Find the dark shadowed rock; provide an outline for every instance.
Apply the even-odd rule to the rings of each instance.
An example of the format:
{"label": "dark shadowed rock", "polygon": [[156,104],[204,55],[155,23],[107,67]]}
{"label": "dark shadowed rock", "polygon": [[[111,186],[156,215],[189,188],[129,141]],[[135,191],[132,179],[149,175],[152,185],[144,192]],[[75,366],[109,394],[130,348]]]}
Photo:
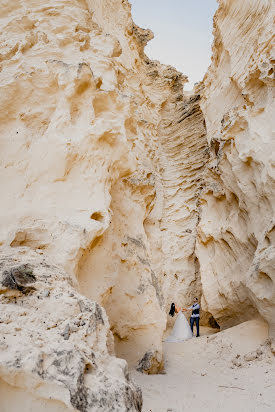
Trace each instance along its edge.
{"label": "dark shadowed rock", "polygon": [[32,286],[28,286],[36,281],[36,277],[33,274],[33,270],[29,265],[25,264],[26,265],[21,265],[17,267],[14,267],[8,270],[5,270],[2,275],[2,286],[12,289],[21,291],[22,293],[26,293],[36,289]]}

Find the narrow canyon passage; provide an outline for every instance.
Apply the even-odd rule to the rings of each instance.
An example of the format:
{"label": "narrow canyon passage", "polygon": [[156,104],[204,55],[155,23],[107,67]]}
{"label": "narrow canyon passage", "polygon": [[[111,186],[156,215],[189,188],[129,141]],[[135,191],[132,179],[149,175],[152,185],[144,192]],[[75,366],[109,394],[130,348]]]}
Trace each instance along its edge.
{"label": "narrow canyon passage", "polygon": [[[132,367],[145,357],[152,356],[150,374],[162,369],[161,345],[156,345],[157,340],[161,342],[165,327],[167,309],[173,299],[186,303],[196,294],[200,297],[202,292],[198,262],[195,254],[196,230],[199,219],[198,205],[200,193],[204,187],[203,172],[209,158],[206,136],[205,121],[199,105],[200,97],[199,93],[188,97],[182,95],[182,77],[173,69],[166,73],[172,80],[171,94],[160,107],[158,124],[146,122],[144,133],[143,152],[133,149],[140,163],[138,174],[119,180],[112,188],[111,193],[112,201],[110,207],[112,214],[111,224],[103,236],[99,237],[83,255],[78,266],[77,277],[81,293],[103,306],[107,312],[115,339],[116,355],[125,358]],[[150,80],[150,88],[154,90],[166,87],[165,83],[155,68],[154,81]],[[204,312],[203,318],[206,325],[213,318]],[[151,158],[148,168],[144,170],[145,158]],[[151,77],[152,67],[144,74]],[[152,142],[152,129],[157,136]]]}
{"label": "narrow canyon passage", "polygon": [[[219,7],[214,17],[212,59],[204,79],[190,93],[184,90],[186,77],[172,67],[149,59],[143,50],[153,37],[151,30],[139,28],[133,21],[128,0],[34,0],[30,2],[0,0],[0,182],[1,186],[0,255],[0,412],[29,412],[35,409],[60,412],[148,412],[196,410],[229,410],[230,400],[237,409],[251,412],[270,411],[274,408],[275,298],[275,252],[274,100],[273,0],[218,0]],[[177,345],[162,342],[175,321],[167,315],[172,301],[183,307],[189,307],[196,295],[200,299],[202,336]]]}

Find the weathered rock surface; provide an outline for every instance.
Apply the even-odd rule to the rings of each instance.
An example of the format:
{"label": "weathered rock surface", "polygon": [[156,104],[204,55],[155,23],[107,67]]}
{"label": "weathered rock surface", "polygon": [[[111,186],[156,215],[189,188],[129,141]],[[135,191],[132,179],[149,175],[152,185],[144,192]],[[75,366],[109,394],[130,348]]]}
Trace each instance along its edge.
{"label": "weathered rock surface", "polygon": [[[159,68],[167,73],[160,91],[155,87],[156,97],[149,99],[152,75],[155,76],[154,67],[143,55],[143,47],[152,36],[151,32],[137,28],[132,21],[128,2],[119,0],[79,2],[73,0],[44,2],[36,0],[26,7],[19,2],[1,2],[1,131],[1,162],[2,212],[0,220],[0,243],[3,248],[29,248],[49,257],[70,274],[75,285],[87,296],[105,306],[117,341],[132,343],[136,364],[149,351],[155,353],[155,359],[160,365],[162,361],[161,337],[165,326],[165,313],[161,311],[162,295],[157,279],[147,261],[148,245],[143,223],[150,210],[154,192],[154,176],[150,177],[151,168],[138,167],[146,158],[138,159],[138,135],[142,145],[147,145],[151,135],[143,142],[149,118],[156,135],[160,106],[170,93],[175,70]],[[92,262],[96,252],[97,267]]]}
{"label": "weathered rock surface", "polygon": [[201,105],[206,120],[207,138],[210,149],[210,159],[203,192],[200,201],[200,220],[196,248],[196,255],[199,261],[205,309],[211,313],[222,327],[228,327],[260,314],[270,325],[270,334],[275,335],[275,283],[274,209],[275,201],[274,166],[274,93],[274,48],[272,48],[274,5],[272,1],[261,1],[255,0],[247,2],[221,0],[219,8],[214,19],[214,41],[212,63],[205,77]]}
{"label": "weathered rock surface", "polygon": [[1,412],[10,412],[19,410],[60,411],[140,411],[142,404],[141,392],[129,380],[126,361],[113,357],[113,339],[109,329],[109,324],[105,311],[96,303],[90,301],[75,291],[70,284],[70,277],[56,266],[35,252],[26,248],[18,252],[11,250],[9,254],[1,253],[0,262],[1,271],[12,274],[27,271],[22,265],[27,265],[35,289],[25,291],[11,284],[7,285],[5,274],[0,277],[0,302],[1,306],[0,325],[0,384]]}
{"label": "weathered rock surface", "polygon": [[[111,357],[113,353],[124,358],[141,371],[154,374],[163,368],[162,339],[168,307],[173,300],[184,306],[190,304],[194,295],[202,297],[204,322],[217,322],[223,328],[260,316],[269,322],[270,335],[274,334],[274,171],[272,121],[273,100],[272,1],[252,0],[248,2],[221,0],[214,22],[213,60],[205,79],[192,94],[183,92],[185,77],[174,69],[149,60],[142,51],[153,34],[148,30],[139,29],[132,21],[129,3],[125,0],[58,0],[22,2],[1,0],[0,31],[0,168],[1,199],[0,244],[3,261],[1,304],[9,323],[3,323],[13,338],[7,343],[2,339],[1,347],[7,354],[0,358],[1,387],[9,406],[16,396],[40,410],[107,410],[113,401],[117,410],[140,410],[140,394],[127,379],[124,362]],[[43,341],[39,347],[37,334],[24,332],[24,323],[29,331],[33,322]],[[95,352],[97,369],[91,373],[85,369],[87,361],[90,365]],[[87,331],[87,322],[96,326]],[[21,361],[14,365],[17,353]],[[59,353],[60,341],[65,352]],[[96,398],[95,390],[103,396]]]}
{"label": "weathered rock surface", "polygon": [[[205,129],[199,103],[199,95],[183,97],[182,86],[186,79],[172,68],[148,61],[142,50],[153,34],[135,26],[131,18],[129,4],[125,1],[91,1],[86,5],[70,0],[62,2],[52,1],[47,8],[38,0],[29,6],[27,16],[25,8],[5,3],[3,8],[2,31],[4,47],[2,52],[1,75],[2,104],[1,109],[2,164],[1,183],[4,191],[10,195],[4,197],[0,242],[4,247],[27,247],[48,256],[68,272],[81,292],[105,307],[115,339],[117,354],[129,360],[137,366],[147,353],[152,354],[152,371],[162,366],[162,335],[166,325],[165,309],[171,298],[186,302],[200,286],[195,253],[195,228],[198,221],[197,202],[201,184],[200,171],[207,159]],[[15,32],[14,36],[5,36],[6,31]]]}

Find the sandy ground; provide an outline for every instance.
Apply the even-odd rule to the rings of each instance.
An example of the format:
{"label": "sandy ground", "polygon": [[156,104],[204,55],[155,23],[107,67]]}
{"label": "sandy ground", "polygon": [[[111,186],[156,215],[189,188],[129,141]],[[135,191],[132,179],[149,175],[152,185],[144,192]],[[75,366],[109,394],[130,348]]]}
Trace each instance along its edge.
{"label": "sandy ground", "polygon": [[[157,375],[145,375],[135,371],[131,373],[133,380],[141,387],[143,394],[143,412],[185,412],[190,411],[195,412],[199,411],[248,412],[275,411],[275,359],[266,340],[268,336],[266,323],[256,320],[247,322],[230,329],[211,335],[212,331],[202,328],[202,336],[183,343],[164,343],[165,363],[165,374]],[[247,360],[256,356],[254,360]],[[258,354],[254,351],[258,350]]]}

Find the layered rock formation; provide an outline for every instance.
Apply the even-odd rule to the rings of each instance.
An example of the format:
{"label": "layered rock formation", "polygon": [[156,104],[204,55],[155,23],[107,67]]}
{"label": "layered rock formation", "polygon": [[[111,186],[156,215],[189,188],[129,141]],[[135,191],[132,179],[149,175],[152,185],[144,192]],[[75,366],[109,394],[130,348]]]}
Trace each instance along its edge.
{"label": "layered rock formation", "polygon": [[[205,161],[205,130],[197,96],[189,98],[182,96],[182,85],[186,79],[173,69],[148,60],[142,51],[152,32],[139,29],[133,24],[128,3],[117,1],[110,2],[89,2],[86,6],[73,1],[51,2],[47,7],[38,1],[33,3],[28,12],[19,3],[3,7],[2,31],[3,35],[2,68],[2,185],[7,192],[1,224],[1,242],[3,247],[28,248],[49,256],[69,273],[80,291],[106,308],[116,343],[117,353],[136,364],[150,358],[148,371],[153,372],[162,367],[161,337],[166,324],[165,305],[172,298],[181,299],[191,295],[190,285],[196,285],[195,257],[194,253],[195,235],[191,233],[199,218],[196,211],[197,190],[200,186],[200,169]],[[6,31],[12,32],[15,36],[5,36]],[[184,158],[187,150],[190,159]]]}
{"label": "layered rock formation", "polygon": [[201,106],[206,119],[207,138],[211,154],[207,175],[205,179],[206,185],[200,200],[200,219],[196,249],[196,254],[200,263],[203,293],[205,300],[205,309],[212,313],[222,327],[227,327],[253,317],[259,314],[268,321],[271,335],[275,335],[274,313],[275,309],[275,285],[274,212],[275,199],[274,170],[274,84],[274,48],[272,48],[274,5],[272,1],[262,1],[234,2],[222,0],[214,20],[214,39],[212,63],[204,79],[204,88]]}
{"label": "layered rock formation", "polygon": [[[135,132],[131,117],[137,106],[133,92],[137,89],[136,74],[143,60],[142,51],[150,32],[138,30],[132,22],[128,3],[119,1],[55,1],[34,1],[26,5],[19,1],[11,3],[1,2],[1,176],[2,200],[1,227],[2,271],[9,265],[15,268],[29,262],[40,282],[39,294],[32,288],[25,297],[23,290],[19,289],[19,305],[9,298],[11,285],[2,273],[1,313],[13,312],[8,320],[4,317],[1,324],[1,336],[6,330],[13,338],[1,346],[1,390],[7,397],[6,410],[16,409],[18,405],[13,399],[17,397],[46,410],[114,410],[141,410],[140,392],[129,383],[124,363],[112,359],[113,347],[108,343],[109,325],[103,310],[100,321],[97,317],[99,303],[108,305],[107,298],[110,286],[107,281],[100,291],[96,286],[97,276],[111,277],[112,285],[122,284],[123,279],[142,256],[129,256],[123,273],[116,269],[115,254],[105,254],[109,264],[109,273],[97,272],[97,268],[90,267],[91,290],[84,287],[83,263],[110,225],[115,201],[111,195],[120,185],[129,191],[129,205],[146,185],[124,180],[137,170],[137,160],[133,149]],[[126,281],[122,296],[114,289],[114,309],[126,315],[110,319],[115,336],[132,333],[136,328],[153,330],[136,350],[138,360],[149,359],[145,367],[157,369],[162,361],[161,337],[165,324],[165,314],[161,312],[156,289],[156,280],[142,262],[139,271]],[[64,292],[59,298],[58,307],[52,306],[52,301],[45,307],[46,316],[41,312],[40,293],[44,296],[49,287],[58,290],[58,285],[52,280],[45,291],[43,285],[54,270],[51,265],[47,274],[40,267],[40,255],[57,267]],[[31,352],[37,336],[30,333],[30,327],[36,315],[36,324],[41,317],[45,316],[65,330],[56,329],[49,343],[47,328],[39,326],[38,332],[42,337],[38,351]],[[132,220],[138,225],[126,234],[137,245],[136,235],[143,236],[142,219],[150,200],[150,193],[135,206],[141,217],[133,212]],[[98,303],[88,303],[91,307],[83,321],[80,307],[72,297],[68,302],[67,291],[71,289],[70,283],[89,297],[95,297]],[[89,323],[80,333],[68,334],[77,320]],[[17,321],[17,311],[24,310],[26,330],[21,337],[22,322]],[[43,381],[51,383],[51,388],[40,391]],[[41,357],[46,361],[41,370],[36,367]],[[116,244],[122,240],[115,233],[111,244]],[[132,299],[133,291],[140,299],[137,313],[137,299]],[[146,98],[141,90],[140,97],[145,106]],[[122,87],[126,77],[129,91]],[[93,351],[97,360],[92,368]],[[8,352],[13,360],[5,357]],[[137,326],[131,323],[137,319]],[[13,324],[6,329],[6,323]]]}
{"label": "layered rock formation", "polygon": [[[141,406],[140,394],[128,379],[124,362],[113,359],[113,354],[126,359],[141,371],[154,374],[163,367],[161,340],[166,326],[166,313],[171,301],[187,306],[194,295],[201,296],[206,321],[214,317],[223,328],[260,315],[273,327],[274,293],[273,224],[272,135],[270,122],[272,106],[271,1],[250,0],[247,4],[222,0],[215,18],[215,38],[212,63],[203,83],[192,94],[183,92],[185,77],[174,69],[149,60],[143,50],[153,33],[137,27],[132,21],[129,3],[125,0],[52,0],[45,2],[34,0],[26,5],[19,1],[8,2],[1,0],[0,101],[0,119],[2,212],[0,219],[0,233],[2,284],[0,299],[4,315],[1,325],[11,338],[0,346],[1,390],[9,395],[6,405],[10,404],[15,394],[45,410],[111,410],[111,403],[119,410],[139,410]],[[30,264],[36,282],[17,283],[14,274],[22,264]],[[48,318],[35,332],[33,325],[44,316]],[[22,394],[28,380],[30,384],[27,394]],[[94,395],[94,385],[101,395]]]}

